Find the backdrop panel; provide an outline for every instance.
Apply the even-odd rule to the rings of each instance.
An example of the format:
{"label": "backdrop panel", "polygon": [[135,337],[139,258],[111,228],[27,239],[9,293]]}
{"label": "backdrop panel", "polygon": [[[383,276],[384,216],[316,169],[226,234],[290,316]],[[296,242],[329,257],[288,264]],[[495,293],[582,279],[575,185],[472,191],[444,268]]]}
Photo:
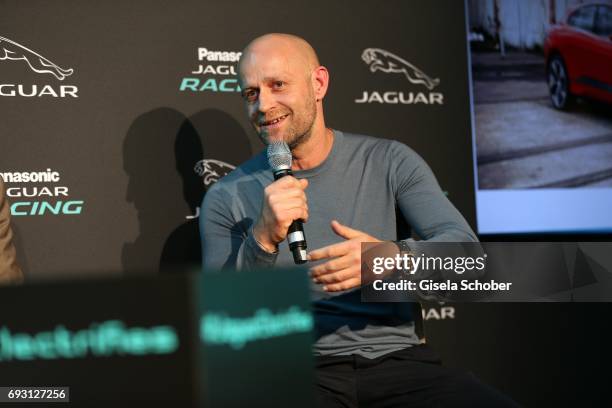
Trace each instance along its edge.
{"label": "backdrop panel", "polygon": [[20,258],[28,280],[54,278],[60,275],[155,273],[166,266],[200,261],[197,221],[194,217],[208,185],[262,148],[247,122],[235,75],[238,52],[255,36],[272,31],[296,33],[310,41],[331,73],[331,85],[325,104],[328,124],[334,128],[401,140],[415,149],[431,166],[453,202],[475,226],[464,3],[450,0],[372,3],[348,1],[281,2],[264,0],[256,2],[149,1],[121,2],[46,1],[2,2],[1,44],[8,59],[0,59],[0,159],[0,170],[9,188]]}

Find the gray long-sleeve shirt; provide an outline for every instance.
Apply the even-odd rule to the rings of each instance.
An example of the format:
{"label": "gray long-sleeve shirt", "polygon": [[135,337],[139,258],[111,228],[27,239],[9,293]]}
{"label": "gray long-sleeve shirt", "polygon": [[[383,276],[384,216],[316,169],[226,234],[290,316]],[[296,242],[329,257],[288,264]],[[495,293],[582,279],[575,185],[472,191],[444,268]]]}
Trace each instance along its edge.
{"label": "gray long-sleeve shirt", "polygon": [[[309,209],[309,221],[303,225],[309,250],[323,247],[344,240],[333,232],[329,224],[334,219],[352,228],[363,231],[382,240],[398,240],[398,216],[402,217],[421,239],[431,241],[457,242],[476,241],[476,237],[464,219],[444,195],[427,164],[411,149],[400,142],[334,131],[333,147],[327,158],[316,168],[294,172],[295,177],[309,179],[309,185],[306,191]],[[206,194],[200,221],[204,265],[205,269],[233,268],[248,269],[278,266],[295,266],[286,242],[281,244],[277,254],[270,254],[261,249],[252,236],[252,227],[259,215],[265,187],[274,180],[264,151],[240,166],[215,184]],[[335,294],[324,293],[319,285],[312,283],[311,288],[317,333],[314,351],[316,355],[337,355],[358,354],[372,358],[420,343],[415,328],[414,308],[404,303],[361,303],[359,288]]]}

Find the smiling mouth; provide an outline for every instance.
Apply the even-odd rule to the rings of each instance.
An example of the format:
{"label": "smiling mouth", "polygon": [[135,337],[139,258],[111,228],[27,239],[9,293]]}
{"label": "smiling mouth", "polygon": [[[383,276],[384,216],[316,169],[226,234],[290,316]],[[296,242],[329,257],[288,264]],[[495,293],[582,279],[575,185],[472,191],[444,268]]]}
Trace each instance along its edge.
{"label": "smiling mouth", "polygon": [[289,116],[289,114],[285,114],[285,115],[279,117],[272,120],[261,122],[260,121],[260,126],[263,127],[267,128],[274,127],[280,124],[285,118]]}

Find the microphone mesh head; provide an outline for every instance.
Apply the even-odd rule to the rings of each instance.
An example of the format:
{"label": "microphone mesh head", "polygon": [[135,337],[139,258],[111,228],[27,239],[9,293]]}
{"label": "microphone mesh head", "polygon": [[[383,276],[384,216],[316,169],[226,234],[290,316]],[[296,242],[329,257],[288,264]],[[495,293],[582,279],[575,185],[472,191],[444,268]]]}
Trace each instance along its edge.
{"label": "microphone mesh head", "polygon": [[269,144],[267,148],[267,155],[269,164],[273,171],[283,170],[291,168],[292,160],[292,155],[290,150],[287,144],[283,140],[278,142],[274,142]]}

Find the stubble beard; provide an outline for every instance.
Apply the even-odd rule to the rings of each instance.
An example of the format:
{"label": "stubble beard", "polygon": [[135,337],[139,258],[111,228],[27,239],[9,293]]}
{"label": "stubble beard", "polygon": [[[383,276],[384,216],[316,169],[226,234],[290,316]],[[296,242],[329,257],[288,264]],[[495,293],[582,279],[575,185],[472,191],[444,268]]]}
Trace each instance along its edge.
{"label": "stubble beard", "polygon": [[[292,151],[301,145],[305,143],[311,138],[313,129],[317,114],[316,102],[313,96],[305,110],[303,117],[299,118],[295,116],[295,112],[291,112],[292,119],[296,120],[287,130],[283,139]],[[259,134],[261,140],[266,144],[270,143],[268,135],[264,133]]]}
{"label": "stubble beard", "polygon": [[292,151],[307,142],[311,138],[313,129],[317,114],[315,98],[311,98],[310,103],[305,112],[303,119],[297,121],[294,126],[291,127],[287,133],[286,143]]}

